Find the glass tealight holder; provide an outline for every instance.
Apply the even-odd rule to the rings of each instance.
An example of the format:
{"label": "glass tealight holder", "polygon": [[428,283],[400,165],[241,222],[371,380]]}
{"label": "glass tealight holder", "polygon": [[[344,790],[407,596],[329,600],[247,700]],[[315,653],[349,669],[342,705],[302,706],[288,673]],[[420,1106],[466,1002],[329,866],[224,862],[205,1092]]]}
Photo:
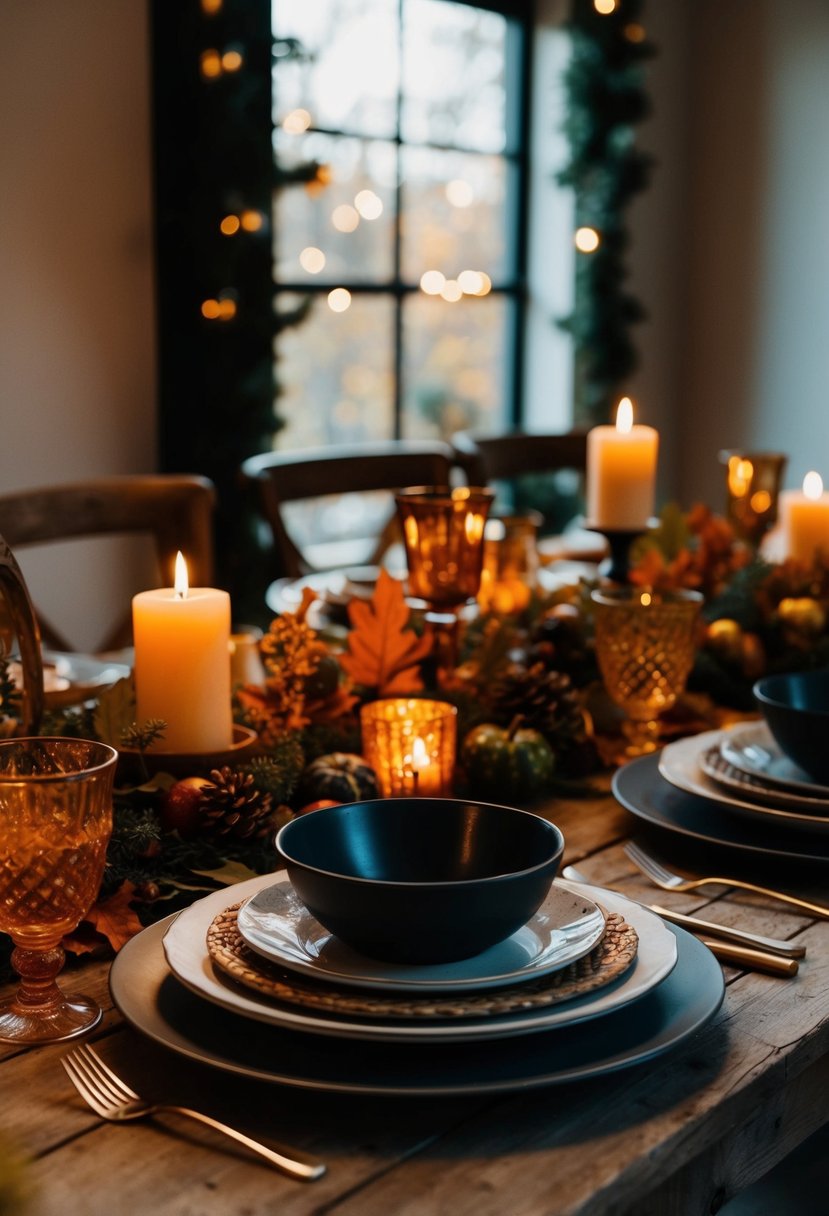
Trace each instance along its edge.
{"label": "glass tealight holder", "polygon": [[726,468],[727,517],[741,538],[756,546],[777,520],[779,493],[787,459],[784,454],[769,452],[744,452],[725,450],[720,452],[719,460]]}
{"label": "glass tealight holder", "polygon": [[384,797],[438,797],[451,795],[456,755],[457,711],[455,706],[436,700],[412,698],[393,698],[367,703],[361,710],[362,753],[377,775],[379,787]]}
{"label": "glass tealight holder", "polygon": [[688,590],[659,593],[632,587],[598,591],[590,593],[594,609],[596,658],[608,695],[626,714],[621,728],[626,741],[622,758],[636,757],[654,751],[659,745],[659,715],[671,708],[684,690],[695,656],[696,625],[703,598],[700,593]]}
{"label": "glass tealight holder", "polygon": [[477,598],[482,609],[504,614],[519,612],[526,608],[537,585],[539,561],[537,539],[543,519],[540,513],[533,511],[518,515],[497,516],[487,520],[484,531],[484,554],[480,587]]}

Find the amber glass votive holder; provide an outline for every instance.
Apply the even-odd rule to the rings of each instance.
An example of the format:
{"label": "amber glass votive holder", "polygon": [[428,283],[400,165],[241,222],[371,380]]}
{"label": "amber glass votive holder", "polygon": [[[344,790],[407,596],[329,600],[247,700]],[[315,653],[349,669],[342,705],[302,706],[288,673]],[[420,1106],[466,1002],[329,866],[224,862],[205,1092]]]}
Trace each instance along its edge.
{"label": "amber glass votive holder", "polygon": [[457,710],[455,706],[436,700],[412,698],[391,698],[368,703],[361,710],[362,753],[375,771],[383,797],[401,797],[406,796],[435,797],[451,795],[456,754]]}
{"label": "amber glass votive holder", "polygon": [[477,598],[482,609],[507,614],[522,611],[529,603],[533,592],[537,587],[539,561],[537,539],[543,518],[539,512],[530,511],[522,514],[491,517],[486,521],[484,533],[484,554],[480,588]]}
{"label": "amber glass votive holder", "polygon": [[703,598],[699,592],[687,590],[659,593],[631,587],[610,590],[596,590],[591,593],[594,612],[596,657],[606,690],[611,698],[625,713],[621,729],[626,742],[620,760],[653,752],[659,745],[659,715],[672,707],[684,689],[694,660],[696,645],[696,625]]}
{"label": "amber glass votive holder", "polygon": [[787,458],[784,454],[771,452],[744,452],[725,450],[720,452],[719,460],[726,468],[727,517],[740,537],[757,546],[766,532],[777,520],[779,493]]}

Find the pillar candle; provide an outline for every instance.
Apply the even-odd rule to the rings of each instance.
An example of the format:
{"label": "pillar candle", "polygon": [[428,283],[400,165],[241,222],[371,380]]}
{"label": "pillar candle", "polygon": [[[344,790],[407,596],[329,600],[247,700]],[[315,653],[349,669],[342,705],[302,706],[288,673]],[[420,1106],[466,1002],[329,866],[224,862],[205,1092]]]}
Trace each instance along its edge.
{"label": "pillar candle", "polygon": [[600,529],[616,530],[645,529],[654,512],[656,468],[658,449],[658,432],[652,427],[633,424],[630,398],[623,398],[619,405],[615,427],[598,426],[589,431],[587,445],[587,515],[589,524]]}
{"label": "pillar candle", "polygon": [[817,472],[809,472],[804,479],[802,490],[783,491],[780,495],[778,512],[782,555],[810,565],[814,562],[816,551],[821,549],[829,557],[829,493],[824,492],[822,479]]}
{"label": "pillar candle", "polygon": [[230,596],[224,591],[211,588],[187,588],[186,566],[180,554],[176,569],[176,587],[142,592],[133,598],[133,620],[137,721],[139,725],[154,717],[167,723],[163,738],[149,750],[186,754],[204,754],[225,750],[232,745],[231,671],[229,641],[231,622]]}

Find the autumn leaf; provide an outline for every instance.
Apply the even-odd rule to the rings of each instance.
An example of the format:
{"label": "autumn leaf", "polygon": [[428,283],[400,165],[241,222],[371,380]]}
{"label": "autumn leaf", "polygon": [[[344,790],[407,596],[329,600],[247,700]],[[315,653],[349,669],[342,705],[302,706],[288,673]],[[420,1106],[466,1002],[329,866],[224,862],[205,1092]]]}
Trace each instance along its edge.
{"label": "autumn leaf", "polygon": [[131,938],[144,928],[130,902],[135,896],[136,886],[126,879],[112,896],[93,905],[76,931],[63,939],[64,948],[74,953],[87,953],[101,945],[104,939],[116,952]]}
{"label": "autumn leaf", "polygon": [[419,664],[430,653],[432,642],[429,636],[419,637],[409,626],[410,611],[405,599],[402,582],[381,568],[375,589],[370,601],[352,600],[347,608],[352,629],[347,638],[348,652],[340,657],[340,663],[355,685],[375,689],[379,697],[420,692],[423,687]]}

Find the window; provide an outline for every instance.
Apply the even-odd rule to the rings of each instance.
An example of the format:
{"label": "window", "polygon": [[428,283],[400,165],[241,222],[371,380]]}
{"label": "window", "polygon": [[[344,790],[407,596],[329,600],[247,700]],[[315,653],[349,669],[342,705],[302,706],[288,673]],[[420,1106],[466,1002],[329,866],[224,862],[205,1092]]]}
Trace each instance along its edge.
{"label": "window", "polygon": [[273,247],[275,308],[288,314],[306,302],[301,322],[283,328],[275,341],[280,447],[299,447],[393,437],[446,437],[456,430],[502,431],[518,416],[523,273],[527,19],[483,7],[442,0],[273,0],[274,69],[273,73],[274,153],[279,169],[289,175],[313,161],[320,167],[315,180],[274,191]]}

